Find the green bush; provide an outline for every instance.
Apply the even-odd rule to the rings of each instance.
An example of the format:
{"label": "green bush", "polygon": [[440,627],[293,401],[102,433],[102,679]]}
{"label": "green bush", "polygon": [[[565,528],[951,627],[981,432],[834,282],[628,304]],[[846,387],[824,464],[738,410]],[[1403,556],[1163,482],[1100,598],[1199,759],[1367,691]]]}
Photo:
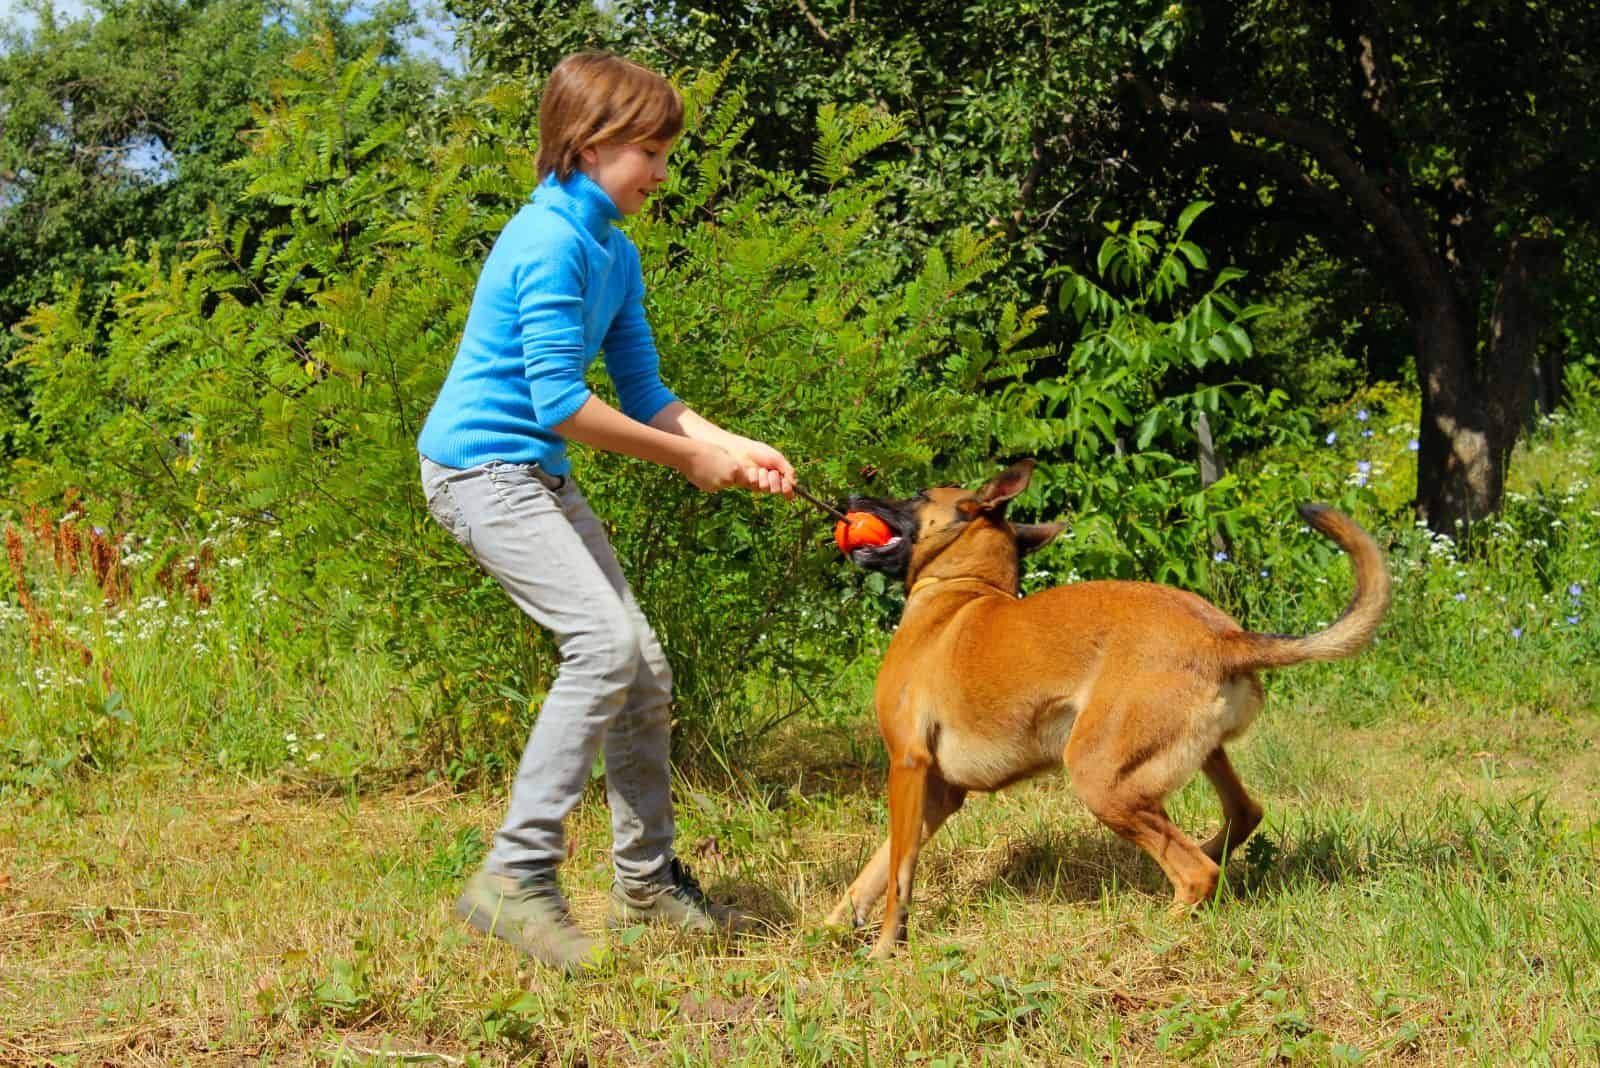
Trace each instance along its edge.
{"label": "green bush", "polygon": [[[220,520],[244,525],[285,608],[327,627],[342,643],[378,646],[414,671],[414,684],[430,693],[416,743],[442,765],[466,772],[511,754],[556,665],[552,648],[425,515],[417,485],[414,435],[447,369],[486,245],[535,184],[534,147],[520,137],[536,104],[522,83],[502,83],[451,122],[440,144],[417,143],[403,123],[373,119],[385,76],[374,55],[340,68],[326,39],[296,56],[241,165],[253,206],[278,212],[282,223],[259,231],[214,209],[206,234],[178,262],[130,256],[109,317],[70,302],[39,309],[28,322],[23,362],[53,459],[18,471],[33,500],[80,489],[92,517],[154,537],[193,536]],[[865,160],[900,124],[864,109],[822,110],[815,170],[827,192],[802,196],[796,176],[740,168],[743,96],[712,71],[684,85],[690,129],[660,207],[629,225],[646,264],[651,310],[668,383],[705,415],[786,449],[816,493],[859,488],[869,470],[886,486],[922,485],[959,456],[972,476],[986,467],[993,410],[982,383],[1019,374],[1032,354],[1016,351],[1036,313],[999,309],[1006,336],[994,344],[970,325],[983,312],[974,286],[994,263],[987,243],[960,231],[915,272],[877,252],[886,173]],[[582,455],[578,470],[672,656],[689,737],[745,735],[824,696],[831,662],[880,623],[883,611],[842,593],[820,516],[777,498],[698,494],[670,472],[611,455]]]}
{"label": "green bush", "polygon": [[[67,300],[30,316],[22,359],[49,461],[14,468],[19,495],[37,502],[79,491],[87,520],[135,533],[123,549],[247,559],[248,578],[218,594],[230,622],[215,679],[180,688],[79,685],[75,716],[113,739],[136,727],[142,745],[203,748],[229,767],[309,762],[303,738],[328,733],[324,768],[393,759],[375,724],[392,718],[404,756],[457,778],[508,769],[558,664],[551,644],[427,517],[417,482],[414,437],[450,363],[478,268],[491,240],[535,184],[534,99],[522,81],[499,82],[434,133],[377,112],[386,72],[375,56],[341,66],[326,38],[296,56],[240,165],[249,198],[236,218],[214,208],[205,235],[176,258],[130,254],[111,308]],[[813,493],[901,495],[940,482],[976,483],[1005,459],[1035,454],[1043,465],[1017,516],[1072,519],[1070,532],[1035,560],[1028,587],[1079,577],[1144,577],[1209,591],[1259,629],[1304,630],[1339,597],[1336,551],[1302,535],[1291,505],[1316,496],[1374,521],[1404,509],[1384,471],[1406,462],[1402,437],[1383,437],[1384,452],[1311,450],[1316,421],[1351,427],[1341,449],[1362,442],[1354,407],[1314,414],[1235,376],[1255,352],[1247,328],[1265,310],[1230,299],[1238,271],[1213,271],[1186,233],[1205,206],[1191,206],[1171,229],[1147,221],[1109,227],[1093,276],[1062,272],[1059,294],[1082,328],[1060,353],[1029,346],[1042,311],[997,300],[984,287],[999,258],[989,240],[960,229],[918,263],[898,259],[882,206],[895,176],[872,153],[901,133],[899,120],[861,107],[819,111],[815,159],[807,179],[742,163],[745,97],[716,70],[683,80],[689,122],[673,176],[651,209],[627,225],[644,261],[651,313],[668,384],[707,417],[785,449]],[[669,471],[609,454],[581,454],[577,470],[674,662],[682,744],[722,751],[793,715],[847,718],[901,599],[879,576],[854,573],[830,546],[828,520],[798,502],[746,494],[701,495]],[[1195,417],[1204,412],[1224,451],[1271,446],[1207,488],[1195,461]],[[1414,397],[1378,389],[1362,400],[1394,427],[1414,418]],[[282,668],[296,683],[267,710],[249,696],[253,676]],[[1272,560],[1292,561],[1280,585],[1240,581]],[[344,716],[319,704],[342,699],[381,705]],[[335,683],[352,663],[387,681]],[[56,698],[25,683],[43,718]]]}

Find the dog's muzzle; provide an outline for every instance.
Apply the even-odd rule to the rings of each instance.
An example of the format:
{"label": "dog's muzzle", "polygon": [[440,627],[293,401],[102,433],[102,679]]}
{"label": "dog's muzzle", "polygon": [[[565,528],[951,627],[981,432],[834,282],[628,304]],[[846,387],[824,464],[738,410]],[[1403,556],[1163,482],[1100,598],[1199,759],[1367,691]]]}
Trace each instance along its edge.
{"label": "dog's muzzle", "polygon": [[917,526],[915,514],[911,509],[911,502],[900,502],[853,496],[848,500],[847,511],[869,513],[883,520],[891,532],[891,540],[880,546],[860,546],[850,551],[849,558],[857,566],[886,573],[893,577],[903,577],[908,569]]}

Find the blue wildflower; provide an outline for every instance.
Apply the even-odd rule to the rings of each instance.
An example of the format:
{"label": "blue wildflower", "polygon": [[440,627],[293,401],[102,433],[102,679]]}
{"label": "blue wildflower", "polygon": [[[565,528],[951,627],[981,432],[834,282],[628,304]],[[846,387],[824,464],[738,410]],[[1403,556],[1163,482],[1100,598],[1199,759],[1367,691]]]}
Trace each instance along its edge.
{"label": "blue wildflower", "polygon": [[1356,466],[1358,471],[1364,474],[1370,473],[1371,467],[1371,462],[1364,460],[1362,460],[1357,462]]}
{"label": "blue wildflower", "polygon": [[1511,630],[1511,637],[1514,639],[1521,639],[1523,632],[1523,628],[1519,627],[1513,627]]}
{"label": "blue wildflower", "polygon": [[1570,614],[1565,617],[1568,624],[1575,626],[1579,623],[1581,617],[1577,614]]}
{"label": "blue wildflower", "polygon": [[1365,422],[1368,420],[1369,414],[1366,409],[1357,410],[1356,417],[1357,421]]}
{"label": "blue wildflower", "polygon": [[1454,600],[1461,603],[1467,599],[1467,594],[1464,592],[1459,592],[1454,595]]}
{"label": "blue wildflower", "polygon": [[1369,428],[1361,430],[1361,438],[1370,438],[1374,436],[1374,431]]}
{"label": "blue wildflower", "polygon": [[1408,441],[1407,446],[1408,450],[1412,452],[1417,452],[1419,449],[1419,441],[1414,438]]}
{"label": "blue wildflower", "polygon": [[1581,584],[1574,582],[1569,586],[1567,591],[1572,598],[1576,599],[1582,596],[1582,588]]}
{"label": "blue wildflower", "polygon": [[1219,550],[1214,553],[1213,560],[1219,563],[1228,561],[1229,558],[1227,553],[1223,550]]}

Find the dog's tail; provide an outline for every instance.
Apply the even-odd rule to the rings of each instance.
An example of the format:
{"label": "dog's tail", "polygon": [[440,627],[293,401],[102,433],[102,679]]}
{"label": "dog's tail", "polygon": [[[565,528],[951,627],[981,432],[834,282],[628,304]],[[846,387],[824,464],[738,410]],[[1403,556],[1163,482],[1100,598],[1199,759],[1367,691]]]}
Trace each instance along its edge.
{"label": "dog's tail", "polygon": [[1342,615],[1328,628],[1307,636],[1272,635],[1240,631],[1223,638],[1223,657],[1234,671],[1281,667],[1309,661],[1327,661],[1351,657],[1365,648],[1371,640],[1390,602],[1390,578],[1382,552],[1372,537],[1346,515],[1326,505],[1308,504],[1300,506],[1300,514],[1311,526],[1335,542],[1351,557],[1355,579],[1355,593]]}

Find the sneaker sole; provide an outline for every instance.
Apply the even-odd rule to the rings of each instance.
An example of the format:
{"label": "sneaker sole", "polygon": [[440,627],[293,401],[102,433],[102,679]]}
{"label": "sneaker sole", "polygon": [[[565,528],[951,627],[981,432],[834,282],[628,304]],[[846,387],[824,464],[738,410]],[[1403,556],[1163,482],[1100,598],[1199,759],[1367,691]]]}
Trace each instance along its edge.
{"label": "sneaker sole", "polygon": [[730,927],[718,924],[713,920],[704,925],[686,925],[656,910],[644,909],[622,903],[613,898],[609,903],[606,927],[612,931],[637,926],[659,925],[690,934],[708,935],[732,933]]}
{"label": "sneaker sole", "polygon": [[510,929],[495,922],[496,918],[464,894],[455,903],[455,912],[470,927],[487,936],[499,939],[511,945],[530,958],[542,964],[560,969],[571,976],[596,970],[601,963],[594,951],[597,947],[592,941],[590,951],[577,957],[568,959],[542,952],[521,939]]}

